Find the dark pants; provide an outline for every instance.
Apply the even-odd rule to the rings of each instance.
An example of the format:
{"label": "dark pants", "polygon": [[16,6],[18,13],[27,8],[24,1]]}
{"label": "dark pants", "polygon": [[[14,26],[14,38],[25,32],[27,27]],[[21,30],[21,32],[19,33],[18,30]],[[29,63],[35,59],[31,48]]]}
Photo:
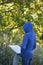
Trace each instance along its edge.
{"label": "dark pants", "polygon": [[22,65],[32,65],[32,59],[26,60],[22,59]]}

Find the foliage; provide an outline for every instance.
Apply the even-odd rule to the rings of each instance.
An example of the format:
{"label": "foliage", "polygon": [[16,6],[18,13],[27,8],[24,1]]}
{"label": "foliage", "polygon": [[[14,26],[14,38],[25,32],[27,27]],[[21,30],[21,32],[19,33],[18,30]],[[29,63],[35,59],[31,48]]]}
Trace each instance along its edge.
{"label": "foliage", "polygon": [[[9,0],[3,0],[5,1],[0,0],[0,32],[8,33],[9,32],[10,34],[11,30],[13,33],[13,31],[15,28],[19,28],[20,30],[19,26],[20,27],[27,21],[31,21],[33,25],[35,31],[38,39],[37,39],[39,42],[40,44],[40,37],[42,32],[43,24],[43,1],[41,0],[34,0],[36,1],[32,0],[34,1],[30,0],[32,1],[28,0],[30,1],[26,0],[21,0],[23,1],[17,0],[19,1],[16,0],[12,1],[14,0],[10,1],[12,0],[7,1]],[[12,34],[12,35],[13,35],[14,34]]]}
{"label": "foliage", "polygon": [[[37,46],[36,50],[35,50],[34,54],[33,63],[32,61],[33,65],[43,65],[43,46]],[[40,51],[39,52],[39,50],[40,50]]]}

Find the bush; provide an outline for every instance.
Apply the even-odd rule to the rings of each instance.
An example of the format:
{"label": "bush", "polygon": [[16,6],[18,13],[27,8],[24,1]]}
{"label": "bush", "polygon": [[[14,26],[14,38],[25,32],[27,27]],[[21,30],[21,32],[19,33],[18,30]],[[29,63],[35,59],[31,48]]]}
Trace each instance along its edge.
{"label": "bush", "polygon": [[43,65],[43,47],[37,46],[36,50],[34,52],[33,64],[34,65]]}

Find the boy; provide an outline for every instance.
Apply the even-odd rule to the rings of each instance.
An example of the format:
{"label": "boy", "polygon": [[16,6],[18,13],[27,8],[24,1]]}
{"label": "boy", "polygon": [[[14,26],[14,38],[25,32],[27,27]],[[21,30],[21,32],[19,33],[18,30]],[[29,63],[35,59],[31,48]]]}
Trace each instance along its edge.
{"label": "boy", "polygon": [[23,28],[25,32],[22,44],[21,49],[21,53],[22,61],[22,65],[31,65],[31,63],[33,56],[33,51],[36,47],[36,36],[34,30],[33,32],[33,28],[31,22],[26,22],[23,26]]}

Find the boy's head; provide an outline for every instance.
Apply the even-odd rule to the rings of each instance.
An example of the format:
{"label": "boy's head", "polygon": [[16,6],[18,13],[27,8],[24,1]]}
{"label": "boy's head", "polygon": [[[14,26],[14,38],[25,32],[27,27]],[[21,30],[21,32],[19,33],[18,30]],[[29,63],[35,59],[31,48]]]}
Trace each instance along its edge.
{"label": "boy's head", "polygon": [[33,30],[32,23],[30,22],[26,22],[23,26],[24,31],[27,33]]}

